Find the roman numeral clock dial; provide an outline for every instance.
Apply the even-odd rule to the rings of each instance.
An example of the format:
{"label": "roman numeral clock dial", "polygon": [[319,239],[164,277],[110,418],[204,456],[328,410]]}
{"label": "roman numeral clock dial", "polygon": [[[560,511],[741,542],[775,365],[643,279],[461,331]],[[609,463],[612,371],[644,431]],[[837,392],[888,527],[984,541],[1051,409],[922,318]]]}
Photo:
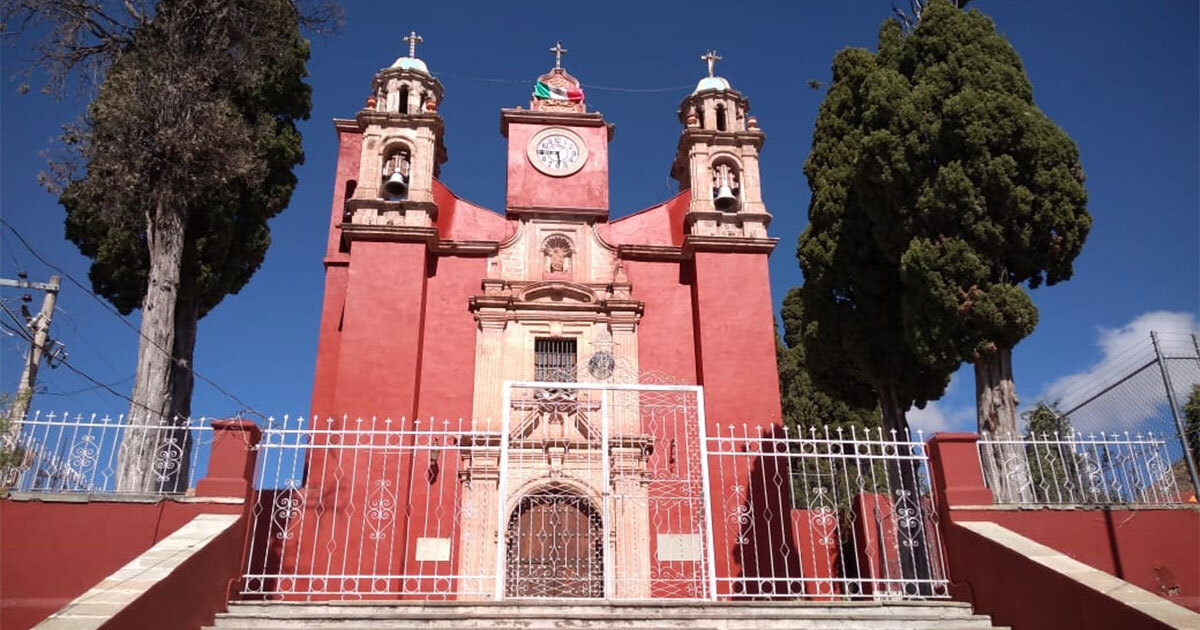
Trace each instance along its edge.
{"label": "roman numeral clock dial", "polygon": [[574,133],[565,129],[552,128],[543,130],[535,135],[530,142],[528,152],[530,161],[539,171],[552,176],[565,176],[573,174],[581,169],[587,158],[586,144]]}

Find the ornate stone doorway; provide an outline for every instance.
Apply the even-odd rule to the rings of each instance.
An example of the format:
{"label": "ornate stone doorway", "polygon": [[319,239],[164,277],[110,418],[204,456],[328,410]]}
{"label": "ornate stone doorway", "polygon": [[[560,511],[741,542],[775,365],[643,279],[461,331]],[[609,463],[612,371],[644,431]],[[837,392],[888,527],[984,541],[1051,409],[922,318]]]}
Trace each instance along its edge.
{"label": "ornate stone doorway", "polygon": [[590,501],[567,488],[551,486],[522,497],[509,519],[506,538],[506,566],[505,595],[509,597],[596,598],[604,596],[604,560],[601,517]]}

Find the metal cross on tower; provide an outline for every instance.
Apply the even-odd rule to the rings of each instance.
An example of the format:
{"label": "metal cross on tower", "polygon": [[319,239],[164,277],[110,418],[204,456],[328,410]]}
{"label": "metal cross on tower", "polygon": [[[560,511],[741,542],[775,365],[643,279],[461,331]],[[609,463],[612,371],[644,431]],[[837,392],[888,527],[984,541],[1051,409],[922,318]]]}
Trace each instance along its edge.
{"label": "metal cross on tower", "polygon": [[722,59],[714,50],[709,50],[700,58],[708,63],[708,77],[714,77],[714,66],[715,62]]}
{"label": "metal cross on tower", "polygon": [[549,51],[555,54],[555,68],[561,68],[561,56],[569,51],[562,47],[561,40],[559,40],[554,47],[550,48]]}
{"label": "metal cross on tower", "polygon": [[416,45],[422,42],[423,38],[414,31],[411,31],[409,35],[406,36],[401,40],[409,45],[409,52],[408,57],[415,58],[415,51]]}

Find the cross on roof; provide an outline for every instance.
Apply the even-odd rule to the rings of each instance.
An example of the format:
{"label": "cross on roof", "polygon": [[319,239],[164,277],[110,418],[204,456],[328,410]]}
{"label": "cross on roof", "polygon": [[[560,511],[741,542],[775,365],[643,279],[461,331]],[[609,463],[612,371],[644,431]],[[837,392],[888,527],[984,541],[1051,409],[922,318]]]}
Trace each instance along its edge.
{"label": "cross on roof", "polygon": [[555,68],[561,68],[561,56],[569,51],[563,47],[560,39],[554,47],[550,48],[549,51],[555,54]]}
{"label": "cross on roof", "polygon": [[714,77],[714,63],[722,58],[713,50],[708,50],[701,58],[702,60],[707,62],[708,68],[708,77]]}
{"label": "cross on roof", "polygon": [[415,58],[415,51],[416,45],[422,42],[423,38],[414,31],[411,31],[409,35],[406,36],[401,40],[409,45],[409,52],[408,57]]}

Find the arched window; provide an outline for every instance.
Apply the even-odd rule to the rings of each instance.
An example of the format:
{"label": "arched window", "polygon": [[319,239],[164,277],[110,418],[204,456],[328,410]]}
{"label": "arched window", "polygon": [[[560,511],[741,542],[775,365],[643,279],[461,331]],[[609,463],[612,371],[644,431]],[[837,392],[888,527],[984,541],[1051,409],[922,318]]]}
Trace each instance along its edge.
{"label": "arched window", "polygon": [[409,113],[409,88],[407,83],[400,88],[399,96],[398,111],[405,114]]}
{"label": "arched window", "polygon": [[724,105],[718,104],[716,108],[716,129],[719,131],[726,131],[726,109]]}

